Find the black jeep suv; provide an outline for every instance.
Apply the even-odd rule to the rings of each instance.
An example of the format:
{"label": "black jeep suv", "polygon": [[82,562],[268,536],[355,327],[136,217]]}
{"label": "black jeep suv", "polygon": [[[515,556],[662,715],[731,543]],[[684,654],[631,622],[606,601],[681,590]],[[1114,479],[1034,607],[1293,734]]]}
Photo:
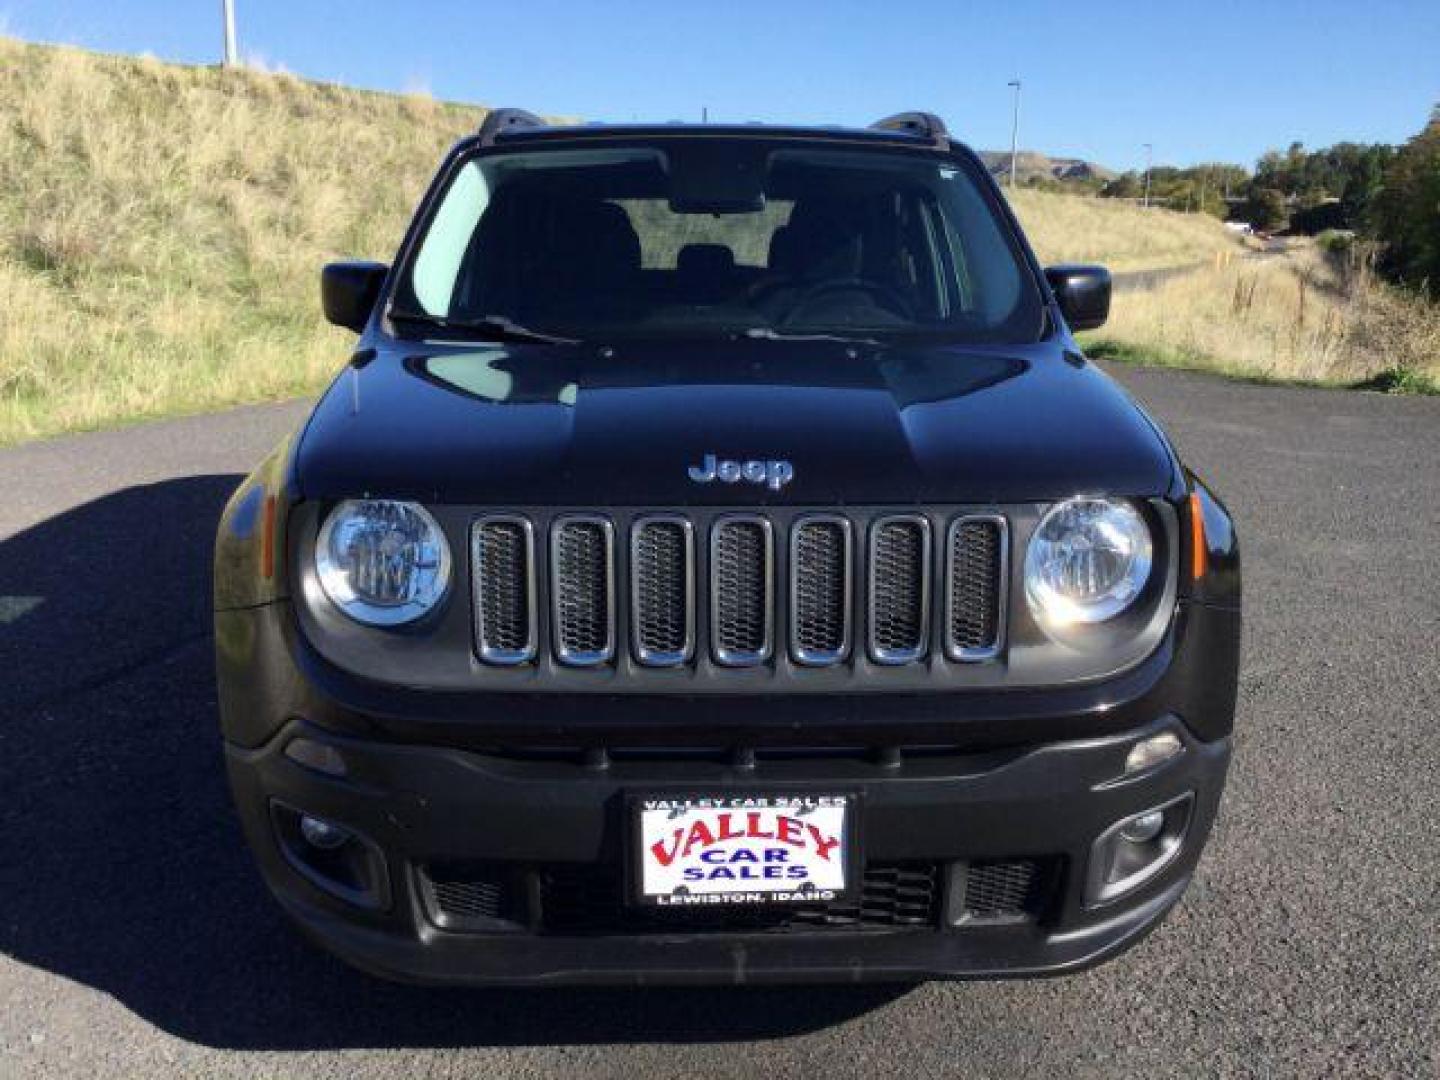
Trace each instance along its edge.
{"label": "black jeep suv", "polygon": [[904,114],[863,130],[706,126],[549,127],[529,113],[504,109],[447,156],[392,265],[329,265],[321,278],[326,316],[361,335],[356,351],[304,424],[239,487],[218,530],[215,609],[221,715],[229,773],[244,828],[271,890],[307,935],[366,971],[440,983],[852,980],[1044,974],[1076,969],[1119,953],[1157,923],[1185,890],[1218,808],[1230,751],[1240,629],[1238,552],[1230,518],[1143,411],[1077,348],[1070,331],[1098,326],[1109,311],[1109,276],[1099,267],[1040,268],[986,169],[930,114]]}

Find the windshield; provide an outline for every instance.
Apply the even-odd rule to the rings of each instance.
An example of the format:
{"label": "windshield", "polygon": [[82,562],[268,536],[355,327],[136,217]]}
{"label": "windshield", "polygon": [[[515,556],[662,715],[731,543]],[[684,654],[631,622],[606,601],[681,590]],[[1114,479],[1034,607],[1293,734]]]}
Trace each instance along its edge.
{"label": "windshield", "polygon": [[891,149],[843,149],[774,141],[666,138],[650,144],[500,153],[471,158],[455,171],[400,279],[391,317],[464,329],[594,340],[657,336],[837,336],[880,339],[921,333],[972,342],[1033,341],[1043,327],[1042,301],[1011,237],[965,167],[955,160]]}

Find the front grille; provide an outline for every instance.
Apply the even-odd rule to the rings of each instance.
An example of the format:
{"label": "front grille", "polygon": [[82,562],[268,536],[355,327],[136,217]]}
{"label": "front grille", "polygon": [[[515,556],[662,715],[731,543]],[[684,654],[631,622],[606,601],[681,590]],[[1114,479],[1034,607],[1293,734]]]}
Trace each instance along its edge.
{"label": "front grille", "polygon": [[476,615],[477,649],[482,659],[494,664],[509,665],[524,663],[535,657],[536,646],[533,532],[528,520],[512,517],[490,517],[477,522],[472,531],[473,594]]}
{"label": "front grille", "polygon": [[971,661],[989,659],[997,653],[1002,635],[1004,612],[1003,596],[1007,579],[1007,524],[1000,516],[958,518],[950,527],[947,570],[946,649],[952,659]]}
{"label": "front grille", "polygon": [[565,517],[553,525],[551,550],[553,621],[557,657],[564,663],[579,666],[590,666],[608,661],[614,653],[613,620],[613,528],[608,520],[592,517]]}
{"label": "front grille", "polygon": [[886,664],[908,663],[924,656],[928,645],[929,613],[930,531],[928,521],[918,516],[882,518],[872,527],[869,576],[870,624],[870,654],[876,662]]}
{"label": "front grille", "polygon": [[712,641],[715,659],[726,666],[746,666],[762,663],[769,658],[773,645],[773,541],[770,523],[765,518],[724,518],[713,527],[711,551],[711,589]]}
{"label": "front grille", "polygon": [[649,666],[674,666],[687,662],[692,655],[694,636],[694,554],[693,529],[688,521],[678,518],[648,518],[636,523],[633,530],[631,555],[633,636],[636,660]]}
{"label": "front grille", "polygon": [[797,523],[792,531],[790,575],[791,631],[792,656],[802,663],[819,666],[837,663],[845,659],[850,644],[851,578],[852,559],[849,521],[836,517],[808,517]]}
{"label": "front grille", "polygon": [[823,687],[823,672],[799,670],[874,664],[923,672],[933,656],[965,663],[993,660],[1005,650],[1010,538],[1006,517],[996,513],[960,515],[840,513],[711,513],[702,510],[681,514],[540,513],[535,519],[512,513],[481,516],[471,528],[471,566],[476,652],[482,663],[498,667],[539,664],[548,659],[567,667],[606,666],[631,661],[641,669],[713,664],[728,668],[765,667],[778,659],[792,663],[791,674]]}

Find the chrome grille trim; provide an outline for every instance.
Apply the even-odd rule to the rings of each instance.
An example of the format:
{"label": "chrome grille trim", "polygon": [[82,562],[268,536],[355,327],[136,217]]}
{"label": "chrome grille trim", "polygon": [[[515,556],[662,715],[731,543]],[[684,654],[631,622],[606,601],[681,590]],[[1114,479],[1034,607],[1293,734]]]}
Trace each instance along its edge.
{"label": "chrome grille trim", "polygon": [[[529,520],[521,515],[492,514],[477,518],[471,525],[470,547],[476,652],[485,663],[500,666],[516,666],[535,660],[538,643],[534,530]],[[496,526],[519,530],[524,567],[521,582],[496,580],[496,576],[483,574],[482,569],[488,557],[486,545],[491,542]],[[522,633],[502,633],[503,627],[495,625],[497,620],[515,621],[522,617],[525,624]],[[494,644],[496,637],[519,638],[520,644]],[[509,596],[500,595],[496,590],[502,586],[508,586]]]}
{"label": "chrome grille trim", "polygon": [[[751,514],[729,514],[716,519],[711,527],[709,551],[709,595],[711,652],[716,662],[724,666],[735,667],[756,666],[768,662],[774,653],[775,598],[774,593],[774,529],[768,518]],[[730,530],[757,528],[761,536],[760,565],[758,569],[760,592],[760,639],[753,647],[737,647],[726,643],[725,621],[746,616],[735,608],[742,599],[738,588],[722,589],[720,564],[727,556],[720,550]]]}
{"label": "chrome grille trim", "polygon": [[[501,669],[549,664],[551,677],[584,681],[595,667],[661,680],[663,669],[760,668],[810,687],[829,685],[843,668],[880,675],[909,684],[926,676],[966,680],[960,669],[998,661],[1008,647],[1016,527],[1002,509],[957,507],[952,510],[816,509],[539,510],[480,512],[469,519],[473,652],[492,678],[507,678]],[[994,676],[977,672],[974,679],[989,685]]]}
{"label": "chrome grille trim", "polygon": [[[852,638],[854,557],[853,552],[853,530],[849,519],[836,514],[809,514],[796,519],[790,530],[789,567],[789,637],[791,654],[796,662],[809,666],[829,666],[843,662],[849,656]],[[804,644],[807,598],[805,584],[802,580],[801,546],[805,530],[830,527],[838,530],[841,540],[841,557],[842,564],[839,603],[840,639],[833,648],[819,649]]]}
{"label": "chrome grille trim", "polygon": [[[649,515],[638,519],[632,524],[630,547],[631,607],[630,615],[632,646],[636,662],[648,667],[675,667],[688,663],[695,653],[695,560],[694,527],[690,520],[678,515]],[[683,640],[681,649],[660,649],[646,643],[645,628],[647,617],[646,580],[641,551],[646,531],[651,529],[676,529],[680,531],[683,546],[682,565]],[[652,588],[664,587],[664,583],[651,583]]]}
{"label": "chrome grille trim", "polygon": [[[607,663],[613,658],[615,649],[614,527],[609,518],[595,514],[567,514],[554,519],[550,532],[550,603],[555,655],[560,662],[570,666],[589,667]],[[567,532],[578,530],[597,530],[603,541],[603,563],[600,582],[586,581],[573,570],[567,573],[563,563]],[[602,636],[598,646],[577,646],[572,640],[578,633],[595,637],[593,623],[599,623]]]}
{"label": "chrome grille trim", "polygon": [[[867,642],[870,658],[880,665],[902,665],[922,659],[928,654],[930,633],[932,541],[929,519],[920,514],[898,514],[878,517],[872,522],[869,535],[867,575]],[[883,581],[878,565],[881,558],[904,558],[904,552],[881,551],[890,530],[906,528],[917,530],[920,550],[914,555],[916,587],[903,592],[896,585],[895,575],[886,575]],[[898,616],[916,624],[909,643],[898,647],[881,640],[890,633],[881,627],[886,621]],[[904,607],[914,607],[912,612],[898,611]]]}
{"label": "chrome grille trim", "polygon": [[[995,659],[1003,649],[1007,627],[1007,613],[1009,604],[1010,544],[1008,519],[1000,513],[963,515],[954,519],[947,529],[945,587],[945,654],[952,660],[969,663]],[[961,584],[957,541],[963,528],[968,525],[990,525],[996,530],[997,553],[993,567],[982,570],[994,592],[993,612],[980,614],[987,621],[993,620],[994,628],[989,643],[978,646],[957,643],[956,620],[962,613],[957,606]]]}

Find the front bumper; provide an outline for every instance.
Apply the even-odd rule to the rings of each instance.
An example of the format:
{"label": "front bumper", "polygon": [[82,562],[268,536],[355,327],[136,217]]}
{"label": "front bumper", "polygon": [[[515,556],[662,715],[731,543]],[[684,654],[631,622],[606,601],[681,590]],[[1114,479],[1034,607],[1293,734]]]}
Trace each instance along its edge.
{"label": "front bumper", "polygon": [[[1021,976],[1069,972],[1114,956],[1146,934],[1178,900],[1197,862],[1220,801],[1230,750],[1229,737],[1205,742],[1168,712],[1130,729],[1099,736],[996,749],[901,755],[893,759],[798,752],[740,762],[692,755],[604,760],[404,744],[332,732],[294,719],[258,748],[226,747],[229,772],[244,828],[271,890],[306,934],[358,968],[400,980],[448,984],[598,983],[603,984],[801,982]],[[735,931],[673,927],[646,932],[557,930],[545,921],[541,868],[619,868],[629,856],[628,798],[634,794],[767,792],[778,789],[815,793],[858,792],[864,863],[934,866],[939,894],[926,925]],[[1094,842],[1117,821],[1190,795],[1184,837],[1163,869],[1129,893],[1097,907],[1086,903],[1086,874]],[[342,898],[305,871],[274,826],[275,805],[301,810],[356,832],[383,868],[383,888],[364,904]],[[437,914],[426,868],[440,864],[512,867],[517,895],[506,918],[459,930]],[[959,894],[965,869],[993,860],[1027,861],[1046,869],[1043,896],[1016,917],[994,922],[967,918]],[[1151,772],[1123,779],[1125,757],[1137,739],[1165,730],[1179,735],[1185,751]],[[323,745],[344,759],[345,777],[326,775],[291,760],[284,751],[298,737]]]}

